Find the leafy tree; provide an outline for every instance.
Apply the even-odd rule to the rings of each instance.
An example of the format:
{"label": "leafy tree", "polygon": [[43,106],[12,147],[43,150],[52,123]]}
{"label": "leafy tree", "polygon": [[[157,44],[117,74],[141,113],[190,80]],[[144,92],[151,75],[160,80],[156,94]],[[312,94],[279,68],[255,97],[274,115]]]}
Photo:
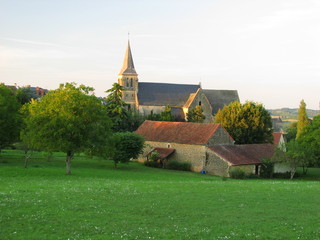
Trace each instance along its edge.
{"label": "leafy tree", "polygon": [[25,115],[24,119],[25,127],[21,134],[22,140],[32,145],[32,147],[47,151],[58,151],[67,153],[66,162],[66,173],[71,175],[71,161],[75,153],[86,152],[96,155],[106,154],[108,143],[107,141],[110,136],[111,132],[110,128],[112,124],[108,116],[105,108],[100,100],[91,93],[94,89],[83,85],[78,87],[73,83],[61,84],[59,88],[42,97],[40,101],[33,101],[29,104],[24,105],[22,110]]}
{"label": "leafy tree", "polygon": [[113,137],[113,141],[114,147],[113,158],[115,166],[116,168],[118,163],[124,163],[129,162],[131,158],[137,158],[140,153],[142,153],[144,145],[144,138],[141,136],[133,132],[118,132],[120,133],[115,133]]}
{"label": "leafy tree", "polygon": [[296,139],[298,139],[300,136],[304,127],[308,125],[309,124],[309,120],[307,116],[306,109],[306,105],[304,101],[305,100],[301,100],[298,112],[298,116],[297,129]]}
{"label": "leafy tree", "polygon": [[285,135],[287,142],[291,142],[289,141],[296,139],[297,131],[297,122],[292,122]]}
{"label": "leafy tree", "polygon": [[18,101],[21,105],[25,105],[23,104],[28,103],[32,100],[30,99],[37,99],[38,97],[31,89],[30,87],[21,87],[23,88],[18,88],[16,91],[16,97]]}
{"label": "leafy tree", "polygon": [[20,106],[12,90],[4,85],[5,84],[0,84],[0,151],[5,146],[11,144],[17,140],[19,136],[21,121],[20,115],[18,111],[19,111]]}
{"label": "leafy tree", "polygon": [[314,117],[312,122],[303,129],[301,134],[297,141],[301,144],[309,159],[305,165],[311,165],[315,164],[320,165],[320,115],[319,115],[315,117]]}
{"label": "leafy tree", "polygon": [[235,101],[226,106],[218,112],[215,116],[216,122],[221,124],[229,133],[233,138],[237,144],[269,143],[273,143],[272,128],[272,124],[271,117],[269,113],[262,104],[260,104],[253,102],[246,102],[245,104]]}
{"label": "leafy tree", "polygon": [[146,119],[149,120],[156,121],[160,121],[161,117],[161,114],[157,114],[152,112],[148,115],[147,115]]}
{"label": "leafy tree", "polygon": [[160,121],[175,121],[175,115],[174,117],[171,113],[171,107],[172,106],[168,105],[164,108],[166,109],[162,112],[161,111],[160,117]]}
{"label": "leafy tree", "polygon": [[202,123],[205,119],[205,117],[203,113],[203,108],[202,110],[201,106],[197,106],[194,108],[190,108],[187,114],[188,123],[189,122],[195,122]]}

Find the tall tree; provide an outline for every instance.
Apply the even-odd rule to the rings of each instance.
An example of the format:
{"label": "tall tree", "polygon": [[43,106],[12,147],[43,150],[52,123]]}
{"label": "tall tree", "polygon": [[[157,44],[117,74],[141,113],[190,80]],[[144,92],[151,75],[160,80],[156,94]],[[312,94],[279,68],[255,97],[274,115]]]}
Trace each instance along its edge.
{"label": "tall tree", "polygon": [[306,105],[304,101],[305,100],[301,100],[298,112],[298,116],[297,129],[296,139],[300,139],[299,138],[305,126],[307,126],[309,124],[309,120],[306,111]]}
{"label": "tall tree", "polygon": [[105,108],[100,100],[92,94],[93,88],[82,85],[78,87],[73,83],[61,84],[58,89],[53,91],[41,98],[41,101],[33,101],[29,104],[24,105],[23,111],[25,115],[24,119],[25,127],[21,134],[23,140],[34,147],[47,151],[58,151],[66,153],[66,173],[71,175],[71,161],[75,153],[84,152],[88,152],[94,155],[101,155],[108,147],[108,140],[111,134],[111,122],[108,116]]}
{"label": "tall tree", "polygon": [[127,108],[127,104],[122,100],[122,96],[124,89],[120,84],[116,83],[114,83],[111,88],[106,91],[106,93],[110,93],[109,94],[106,99],[106,107],[108,116],[110,117],[113,123],[113,128],[112,128],[114,132],[121,132],[128,131],[129,125],[130,125],[129,120],[128,112]]}
{"label": "tall tree", "polygon": [[257,103],[248,101],[244,104],[236,101],[231,103],[220,110],[218,112],[215,116],[215,122],[220,123],[230,134],[234,139],[237,144],[269,143],[273,143],[272,128],[272,124],[271,117],[269,113],[262,104]]}
{"label": "tall tree", "polygon": [[202,110],[201,106],[197,106],[194,108],[190,108],[187,114],[188,123],[189,122],[195,122],[202,123],[205,119],[205,117],[203,113],[203,108]]}
{"label": "tall tree", "polygon": [[0,151],[5,146],[11,144],[18,139],[20,130],[21,122],[19,111],[20,105],[14,95],[13,90],[7,87],[3,84],[0,84]]}

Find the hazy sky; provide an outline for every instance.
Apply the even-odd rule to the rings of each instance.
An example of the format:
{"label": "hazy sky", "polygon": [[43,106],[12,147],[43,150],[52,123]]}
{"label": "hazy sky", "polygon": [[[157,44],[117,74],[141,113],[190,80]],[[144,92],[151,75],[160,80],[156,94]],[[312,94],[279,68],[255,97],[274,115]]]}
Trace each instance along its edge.
{"label": "hazy sky", "polygon": [[121,68],[129,32],[132,51],[136,70],[140,81],[196,84],[201,83],[204,89],[234,89],[238,90],[241,101],[251,100],[263,103],[267,108],[298,107],[301,99],[305,100],[308,108],[319,109],[320,96],[320,1],[315,0],[160,0],[36,0],[0,0],[0,82],[10,85],[17,83],[19,87],[28,84],[54,90],[61,83],[72,81],[94,87],[97,96],[105,96],[104,91],[110,88],[113,82],[117,82],[117,76]]}

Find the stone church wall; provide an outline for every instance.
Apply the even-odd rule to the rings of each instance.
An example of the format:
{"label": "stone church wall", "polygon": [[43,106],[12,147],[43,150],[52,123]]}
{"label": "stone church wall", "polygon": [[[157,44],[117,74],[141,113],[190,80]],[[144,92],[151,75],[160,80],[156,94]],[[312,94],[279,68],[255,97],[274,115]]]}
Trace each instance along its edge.
{"label": "stone church wall", "polygon": [[203,108],[203,113],[205,117],[205,118],[204,122],[206,123],[213,122],[212,109],[212,108],[209,102],[204,93],[200,90],[198,94],[196,96],[192,103],[191,102],[190,108],[194,108],[197,106],[201,106],[202,110]]}
{"label": "stone church wall", "polygon": [[154,114],[159,114],[165,110],[165,106],[151,106],[143,105],[139,105],[139,112],[144,115],[148,115],[152,113],[151,112]]}

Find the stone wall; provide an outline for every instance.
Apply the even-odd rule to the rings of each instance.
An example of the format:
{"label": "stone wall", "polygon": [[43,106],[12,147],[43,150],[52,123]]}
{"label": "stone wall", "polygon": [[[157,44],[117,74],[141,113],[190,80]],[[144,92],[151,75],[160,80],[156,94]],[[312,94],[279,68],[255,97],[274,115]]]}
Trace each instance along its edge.
{"label": "stone wall", "polygon": [[229,177],[229,170],[230,166],[229,163],[224,160],[210,150],[206,152],[206,158],[205,165],[204,169],[207,173],[219,176],[222,176]]}
{"label": "stone wall", "polygon": [[231,166],[229,170],[229,174],[231,170],[232,171],[236,169],[240,169],[244,171],[247,174],[251,174],[251,173],[255,174],[255,165],[243,165],[239,166]]}
{"label": "stone wall", "polygon": [[214,134],[209,140],[207,145],[209,146],[218,145],[233,145],[234,143],[234,142],[230,135],[220,126],[216,131]]}
{"label": "stone wall", "polygon": [[146,146],[143,153],[139,158],[138,161],[143,162],[146,160],[146,156],[152,149],[156,147],[165,148],[174,148],[176,151],[170,157],[167,161],[174,160],[182,162],[187,162],[191,163],[191,167],[192,171],[197,172],[201,172],[199,171],[203,170],[206,157],[206,146],[202,145],[182,144],[178,143],[162,142],[146,141]]}
{"label": "stone wall", "polygon": [[206,123],[213,122],[212,109],[211,105],[202,90],[199,90],[199,91],[195,98],[191,104],[189,108],[194,108],[197,106],[201,106],[202,110],[203,108],[203,113],[205,117],[204,123]]}
{"label": "stone wall", "polygon": [[165,110],[165,106],[151,106],[143,105],[139,105],[139,112],[144,115],[148,115],[152,113],[150,112],[153,112],[153,114],[159,114]]}
{"label": "stone wall", "polygon": [[291,172],[293,170],[288,163],[284,163],[278,162],[274,164],[274,173],[280,173]]}

